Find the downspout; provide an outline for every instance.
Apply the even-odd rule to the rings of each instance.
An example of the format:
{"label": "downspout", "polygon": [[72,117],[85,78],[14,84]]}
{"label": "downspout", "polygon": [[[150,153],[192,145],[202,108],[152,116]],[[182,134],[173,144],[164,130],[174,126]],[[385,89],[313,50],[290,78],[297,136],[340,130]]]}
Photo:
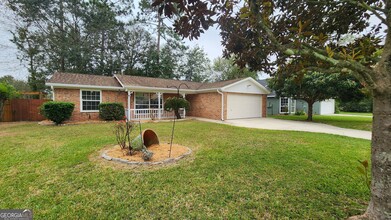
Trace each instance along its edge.
{"label": "downspout", "polygon": [[221,120],[224,121],[224,95],[221,90],[222,89],[217,89],[217,91],[221,96]]}

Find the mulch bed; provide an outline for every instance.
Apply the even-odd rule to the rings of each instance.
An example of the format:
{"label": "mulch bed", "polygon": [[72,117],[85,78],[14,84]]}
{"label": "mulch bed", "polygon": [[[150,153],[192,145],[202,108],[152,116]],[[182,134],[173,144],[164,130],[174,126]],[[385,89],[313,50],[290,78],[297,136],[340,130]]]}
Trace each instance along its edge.
{"label": "mulch bed", "polygon": [[121,149],[119,145],[114,146],[114,147],[103,152],[102,157],[108,160],[116,161],[125,163],[129,164],[140,165],[150,165],[163,164],[175,162],[183,158],[191,153],[190,149],[184,146],[176,144],[172,145],[171,157],[169,157],[170,144],[163,143],[158,145],[153,145],[147,148],[149,151],[153,152],[153,157],[148,161],[144,161],[142,158],[142,152],[136,152],[132,155],[128,155],[125,150]]}

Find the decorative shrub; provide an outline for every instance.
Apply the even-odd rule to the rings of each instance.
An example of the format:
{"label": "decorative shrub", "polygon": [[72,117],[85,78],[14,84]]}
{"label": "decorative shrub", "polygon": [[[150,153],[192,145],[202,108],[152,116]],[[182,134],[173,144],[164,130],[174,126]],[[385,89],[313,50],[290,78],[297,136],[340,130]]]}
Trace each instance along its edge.
{"label": "decorative shrub", "polygon": [[102,103],[100,104],[99,105],[99,115],[101,119],[106,120],[120,120],[124,118],[125,116],[125,112],[124,107],[122,103]]}
{"label": "decorative shrub", "polygon": [[301,115],[305,115],[306,113],[305,114],[304,110],[299,110],[295,112],[295,115],[300,116]]}
{"label": "decorative shrub", "polygon": [[121,120],[114,125],[114,133],[116,137],[117,143],[120,145],[121,149],[126,151],[128,155],[132,155],[134,150],[132,146],[131,138],[130,136],[135,127],[135,125],[133,122],[129,121]]}
{"label": "decorative shrub", "polygon": [[69,102],[61,102],[51,101],[43,104],[40,108],[41,114],[48,119],[51,120],[57,125],[62,123],[70,118],[74,109],[74,104]]}
{"label": "decorative shrub", "polygon": [[179,113],[179,109],[182,108],[186,108],[184,109],[188,110],[190,106],[190,104],[186,99],[177,97],[170,97],[165,101],[164,108],[167,111],[174,111],[177,118],[177,119],[181,119],[181,117]]}

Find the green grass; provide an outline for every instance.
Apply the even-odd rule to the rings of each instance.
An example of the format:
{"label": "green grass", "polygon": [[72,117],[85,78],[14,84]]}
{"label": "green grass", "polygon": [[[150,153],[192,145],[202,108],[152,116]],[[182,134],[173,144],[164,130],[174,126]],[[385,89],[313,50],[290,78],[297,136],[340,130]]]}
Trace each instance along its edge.
{"label": "green grass", "polygon": [[[349,116],[340,116],[320,115],[314,115],[313,118],[313,122],[315,122],[327,124],[339,127],[346,128],[362,130],[371,131],[372,129],[372,119],[371,117]],[[298,116],[296,115],[275,115],[273,116],[267,116],[273,118],[287,120],[305,121],[308,117],[305,115]]]}
{"label": "green grass", "polygon": [[[112,131],[112,123],[87,125],[53,126],[40,126],[32,123],[18,124],[0,124],[0,209],[19,208],[32,208],[36,219],[264,219],[341,219],[364,212],[370,195],[356,168],[358,161],[370,158],[370,141],[324,134],[297,132],[257,130],[196,121],[177,122],[174,142],[190,147],[194,150],[193,155],[176,165],[157,169],[120,169],[89,159],[90,155],[94,155],[105,146],[114,144],[115,140]],[[143,128],[155,129],[162,143],[169,140],[172,123],[157,123],[143,124]]]}
{"label": "green grass", "polygon": [[372,113],[356,112],[340,112],[337,114],[345,115],[349,115],[364,116],[368,116],[372,117],[373,115]]}

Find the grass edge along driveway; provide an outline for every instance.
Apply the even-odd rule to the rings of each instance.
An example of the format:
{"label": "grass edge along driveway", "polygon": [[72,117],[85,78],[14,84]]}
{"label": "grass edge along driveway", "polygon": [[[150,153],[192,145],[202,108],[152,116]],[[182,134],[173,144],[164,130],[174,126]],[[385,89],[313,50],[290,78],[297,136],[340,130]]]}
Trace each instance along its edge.
{"label": "grass edge along driveway", "polygon": [[[313,118],[313,122],[320,123],[322,123],[332,125],[337,127],[353,129],[371,131],[372,129],[372,117],[353,116],[327,115],[314,115]],[[275,115],[271,116],[267,116],[269,117],[277,119],[287,120],[304,121],[307,119],[307,115],[296,116],[298,115]]]}

